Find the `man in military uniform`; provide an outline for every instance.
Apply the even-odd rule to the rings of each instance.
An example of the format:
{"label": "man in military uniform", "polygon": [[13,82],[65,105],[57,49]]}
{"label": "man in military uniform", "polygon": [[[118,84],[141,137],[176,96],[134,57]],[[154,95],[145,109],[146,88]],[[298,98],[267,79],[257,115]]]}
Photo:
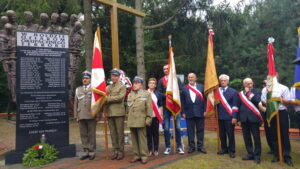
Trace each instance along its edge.
{"label": "man in military uniform", "polygon": [[120,74],[119,70],[115,69],[114,68],[111,72],[111,80],[113,84],[109,85],[107,88],[107,95],[108,95],[106,103],[107,109],[107,113],[108,123],[110,131],[113,149],[114,149],[114,153],[112,157],[111,156],[111,160],[120,160],[124,158],[124,125],[125,113],[124,100],[126,92],[126,88],[120,81]]}
{"label": "man in military uniform", "polygon": [[142,89],[143,85],[143,79],[139,77],[135,77],[133,81],[133,90],[128,96],[127,104],[128,106],[128,126],[130,129],[132,140],[132,144],[134,155],[133,159],[129,162],[133,163],[139,161],[143,164],[147,164],[147,158],[148,152],[147,145],[146,130],[146,126],[151,126],[153,108],[152,110],[152,101],[150,93],[147,91]]}
{"label": "man in military uniform", "polygon": [[90,86],[91,78],[91,73],[85,70],[82,74],[82,80],[83,86],[81,86],[77,88],[75,93],[74,110],[74,117],[79,124],[80,133],[81,139],[83,146],[84,154],[80,159],[80,160],[84,160],[88,158],[92,161],[95,157],[96,141],[96,128],[97,120],[91,113],[91,99],[92,93],[90,89],[91,85]]}

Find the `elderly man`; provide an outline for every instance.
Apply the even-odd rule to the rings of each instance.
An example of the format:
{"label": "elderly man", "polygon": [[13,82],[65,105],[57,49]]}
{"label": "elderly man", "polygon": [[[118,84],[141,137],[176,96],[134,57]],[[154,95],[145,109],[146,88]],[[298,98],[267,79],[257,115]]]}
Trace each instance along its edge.
{"label": "elderly man", "polygon": [[124,129],[125,111],[124,100],[126,92],[126,88],[120,81],[120,74],[119,70],[115,69],[114,69],[110,71],[111,77],[112,84],[107,87],[107,93],[108,95],[106,103],[107,107],[107,114],[109,127],[111,135],[112,144],[114,151],[114,153],[110,160],[120,160],[124,158]]}
{"label": "elderly man", "polygon": [[[189,84],[186,85],[183,90],[183,99],[182,103],[184,109],[183,114],[183,118],[186,118],[187,125],[188,137],[189,148],[188,153],[193,153],[196,149],[197,147],[197,151],[201,152],[206,154],[206,150],[204,148],[204,116],[206,109],[206,99],[204,95],[204,87],[202,84],[198,84],[196,83],[197,77],[195,73],[189,73],[188,76],[188,80]],[[196,129],[197,142],[197,146],[196,148],[195,141],[195,130]]]}
{"label": "elderly man", "polygon": [[[222,150],[217,153],[219,155],[227,154],[228,153],[231,158],[235,158],[235,142],[234,129],[235,125],[237,122],[237,118],[238,106],[237,108],[238,100],[238,95],[236,91],[232,88],[228,86],[230,80],[229,76],[225,74],[220,74],[219,79],[221,87],[219,88],[220,98],[220,104],[217,105],[218,115],[220,135],[221,145]],[[229,142],[229,146],[228,148],[227,142],[227,138],[228,137]]]}
{"label": "elderly man", "polygon": [[133,81],[133,89],[128,96],[127,104],[128,108],[128,126],[130,129],[131,136],[134,155],[133,159],[129,162],[133,163],[139,161],[143,164],[147,164],[148,152],[147,145],[146,130],[146,126],[151,126],[153,108],[152,110],[152,103],[151,94],[147,91],[142,89],[143,85],[143,79],[139,77],[135,77]]}
{"label": "elderly man", "polygon": [[83,86],[81,86],[77,88],[75,93],[74,108],[74,117],[79,124],[79,126],[80,134],[84,152],[84,156],[81,156],[80,160],[84,160],[88,158],[92,161],[95,157],[96,141],[96,129],[97,119],[93,116],[92,115],[90,110],[91,108],[91,97],[92,93],[90,89],[91,85],[90,86],[91,78],[91,73],[88,71],[84,71],[82,74],[82,80]]}
{"label": "elderly man", "polygon": [[[243,81],[244,90],[240,92],[239,93],[239,98],[240,96],[238,107],[239,111],[238,115],[241,123],[243,134],[243,136],[247,152],[248,152],[247,156],[243,157],[242,160],[253,160],[258,164],[260,163],[261,147],[261,143],[259,127],[263,122],[263,118],[258,108],[259,102],[260,104],[261,92],[258,90],[253,88],[253,82],[251,78],[245,78]],[[253,145],[251,135],[253,136],[254,143],[255,147],[253,151]]]}

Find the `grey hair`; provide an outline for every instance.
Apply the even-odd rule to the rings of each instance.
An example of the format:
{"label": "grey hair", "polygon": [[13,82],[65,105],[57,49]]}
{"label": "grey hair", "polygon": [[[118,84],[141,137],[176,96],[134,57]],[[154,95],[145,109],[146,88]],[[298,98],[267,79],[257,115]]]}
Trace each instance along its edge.
{"label": "grey hair", "polygon": [[227,79],[229,82],[230,78],[229,76],[225,74],[221,74],[219,77],[219,79],[220,81],[222,77],[223,79],[223,77]]}
{"label": "grey hair", "polygon": [[245,82],[250,80],[252,81],[254,81],[250,78],[248,77],[243,80],[243,84],[247,83]]}

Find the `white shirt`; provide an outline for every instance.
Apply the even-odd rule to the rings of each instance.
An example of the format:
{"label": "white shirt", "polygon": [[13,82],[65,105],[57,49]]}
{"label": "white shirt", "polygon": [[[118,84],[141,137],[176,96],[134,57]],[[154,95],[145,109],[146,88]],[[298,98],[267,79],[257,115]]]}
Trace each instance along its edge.
{"label": "white shirt", "polygon": [[[190,97],[193,103],[195,103],[196,97],[196,93],[189,89]],[[198,90],[196,87],[196,83],[194,86],[190,84],[188,85],[196,90]]]}
{"label": "white shirt", "polygon": [[[290,93],[288,87],[285,86],[279,83],[278,84],[279,89],[281,96],[280,94],[281,98],[282,98],[286,100],[290,100]],[[261,101],[263,102],[267,102],[267,92],[266,88],[267,87],[263,88],[261,97]],[[279,106],[279,110],[287,110],[287,108],[284,104],[280,103]]]}
{"label": "white shirt", "polygon": [[[290,92],[290,99],[291,101],[295,101],[296,97],[295,90],[296,92],[295,87],[291,87]],[[296,112],[299,111],[300,111],[300,106],[294,106],[294,108]]]}

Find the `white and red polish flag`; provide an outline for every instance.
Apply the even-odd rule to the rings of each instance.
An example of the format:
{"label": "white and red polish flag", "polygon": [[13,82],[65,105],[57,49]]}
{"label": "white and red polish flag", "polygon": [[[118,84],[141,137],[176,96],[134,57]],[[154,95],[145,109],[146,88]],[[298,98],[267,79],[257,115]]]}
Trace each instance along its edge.
{"label": "white and red polish flag", "polygon": [[94,43],[93,56],[92,67],[91,86],[92,93],[91,108],[91,112],[93,116],[96,116],[97,112],[100,110],[103,105],[105,101],[107,96],[106,91],[106,83],[105,76],[102,59],[101,41],[100,38],[100,30],[99,25],[96,32],[95,31]]}

